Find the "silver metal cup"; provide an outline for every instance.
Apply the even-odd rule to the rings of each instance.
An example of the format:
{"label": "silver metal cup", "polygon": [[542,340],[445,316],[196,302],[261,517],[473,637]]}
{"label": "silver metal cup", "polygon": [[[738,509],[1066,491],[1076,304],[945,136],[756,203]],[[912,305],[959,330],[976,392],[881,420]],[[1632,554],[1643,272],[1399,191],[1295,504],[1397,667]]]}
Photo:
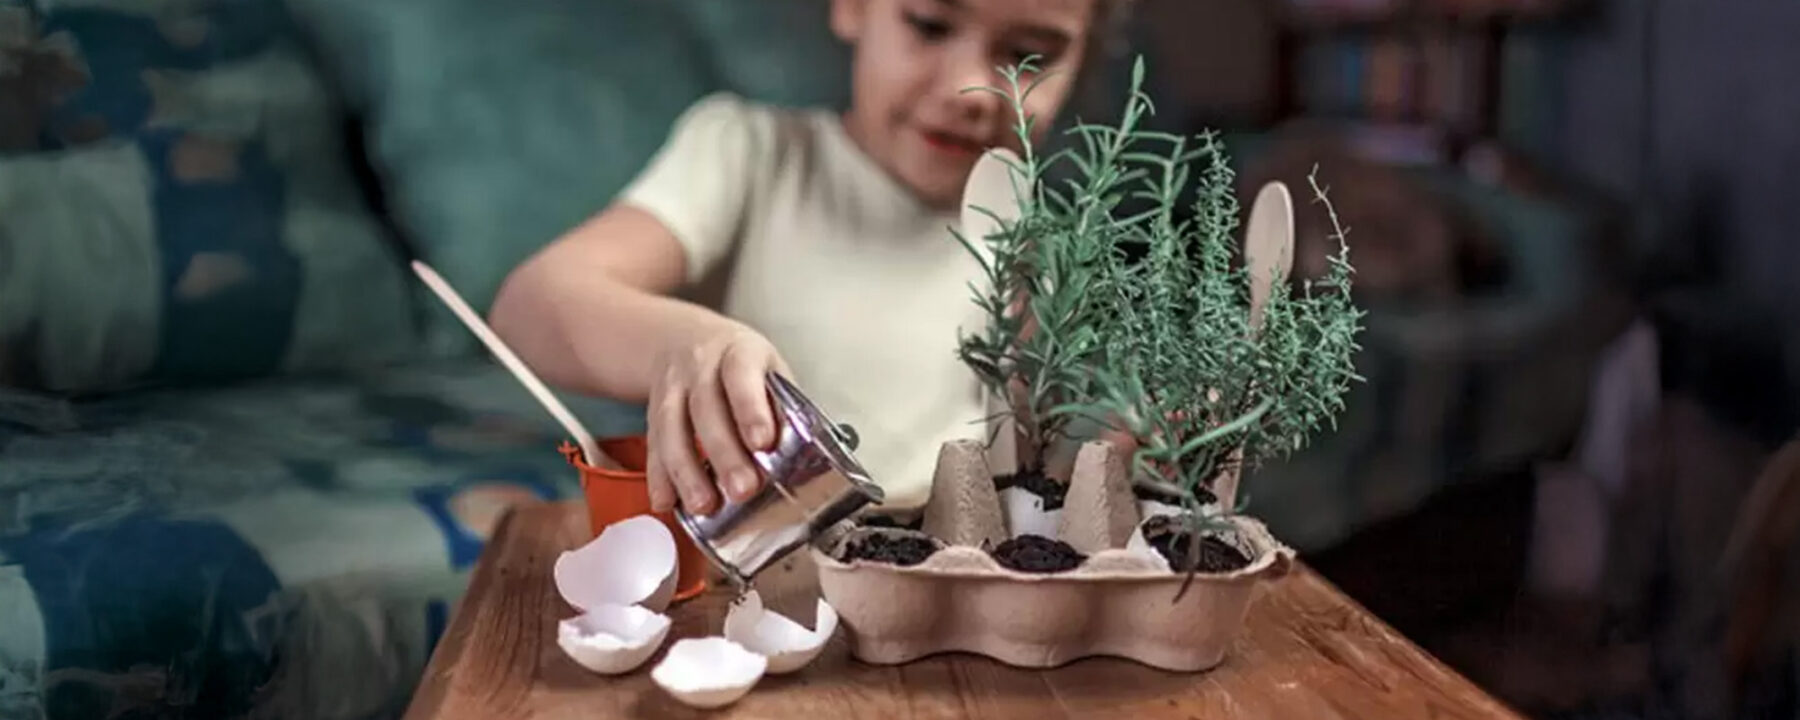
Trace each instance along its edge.
{"label": "silver metal cup", "polygon": [[737,585],[744,588],[755,575],[789,553],[813,541],[819,534],[870,504],[882,502],[884,496],[852,454],[857,442],[853,429],[834,423],[787,379],[772,371],[766,378],[778,413],[778,439],[773,449],[751,453],[764,479],[759,491],[741,503],[728,502],[712,515],[696,516],[677,508],[675,515],[700,550]]}

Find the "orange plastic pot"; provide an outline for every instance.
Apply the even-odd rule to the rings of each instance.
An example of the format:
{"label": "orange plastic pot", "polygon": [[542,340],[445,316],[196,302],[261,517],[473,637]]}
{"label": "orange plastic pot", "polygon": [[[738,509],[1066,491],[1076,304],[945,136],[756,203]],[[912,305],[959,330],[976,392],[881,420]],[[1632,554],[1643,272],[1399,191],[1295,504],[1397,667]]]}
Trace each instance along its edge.
{"label": "orange plastic pot", "polygon": [[597,468],[588,464],[579,448],[566,442],[558,449],[579,472],[592,533],[594,537],[611,524],[642,515],[652,515],[668,527],[674,537],[677,549],[677,586],[674,599],[680,601],[700,595],[707,587],[708,562],[671,513],[652,513],[645,475],[647,447],[643,436],[598,439],[600,450],[623,466],[623,470]]}

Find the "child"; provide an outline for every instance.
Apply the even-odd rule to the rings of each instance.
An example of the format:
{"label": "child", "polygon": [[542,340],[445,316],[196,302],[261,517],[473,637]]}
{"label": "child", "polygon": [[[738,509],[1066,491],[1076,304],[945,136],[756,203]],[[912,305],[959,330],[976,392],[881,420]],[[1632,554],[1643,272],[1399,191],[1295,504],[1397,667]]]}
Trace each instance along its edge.
{"label": "child", "polygon": [[[944,440],[984,436],[979,421],[989,414],[982,390],[956,354],[958,328],[974,332],[985,316],[971,300],[970,283],[982,278],[978,264],[948,231],[957,224],[963,184],[984,149],[1018,145],[1008,99],[966,88],[1002,85],[997,69],[1032,57],[1045,78],[1025,107],[1040,130],[1052,125],[1093,42],[1093,30],[1120,0],[831,0],[830,27],[854,48],[851,107],[842,115],[770,108],[722,93],[704,98],[679,118],[665,146],[614,204],[516,268],[498,294],[490,319],[501,335],[552,382],[574,390],[647,405],[648,487],[654,508],[706,514],[718,507],[718,489],[735,501],[753,494],[760,481],[747,449],[771,447],[778,426],[766,392],[765,373],[773,369],[792,379],[826,412],[859,431],[858,459],[887,493],[888,506],[917,507],[927,496],[938,449]],[[722,314],[668,296],[718,270],[727,275]],[[696,438],[717,475],[716,490],[693,445]]]}

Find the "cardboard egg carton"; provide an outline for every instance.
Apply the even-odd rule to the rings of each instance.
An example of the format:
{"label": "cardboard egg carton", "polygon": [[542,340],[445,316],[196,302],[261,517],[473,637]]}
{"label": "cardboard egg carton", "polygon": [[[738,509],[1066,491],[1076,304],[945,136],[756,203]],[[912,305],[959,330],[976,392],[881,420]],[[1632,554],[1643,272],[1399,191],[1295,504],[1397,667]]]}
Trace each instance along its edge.
{"label": "cardboard egg carton", "polygon": [[1187,575],[1174,571],[1153,551],[1126,548],[1141,519],[1122,454],[1106,443],[1088,443],[1078,453],[1059,523],[1058,538],[1089,557],[1077,569],[1051,574],[1020,572],[1002,566],[986,551],[1007,539],[1006,522],[981,443],[957,440],[943,445],[921,529],[945,545],[921,564],[906,567],[868,560],[840,561],[845,547],[861,537],[897,531],[842,522],[814,550],[823,594],[851,634],[854,656],[867,663],[897,664],[944,652],[976,653],[1020,667],[1053,667],[1088,656],[1116,656],[1171,671],[1202,671],[1218,665],[1241,627],[1259,582],[1284,576],[1293,561],[1293,551],[1272,537],[1261,521],[1234,515],[1228,520],[1237,530],[1220,537],[1252,560],[1246,567],[1228,573]]}

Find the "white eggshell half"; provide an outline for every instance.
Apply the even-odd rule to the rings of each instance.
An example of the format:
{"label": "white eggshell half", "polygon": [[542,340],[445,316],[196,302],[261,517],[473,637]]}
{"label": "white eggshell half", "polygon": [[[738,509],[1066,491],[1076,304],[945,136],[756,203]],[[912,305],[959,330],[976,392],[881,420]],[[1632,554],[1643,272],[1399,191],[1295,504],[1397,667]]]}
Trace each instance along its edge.
{"label": "white eggshell half", "polygon": [[818,656],[837,629],[839,618],[835,609],[822,598],[817,601],[814,629],[810,630],[786,616],[767,610],[757,592],[752,589],[729,608],[724,623],[724,637],[768,658],[768,673],[778,675],[797,671]]}
{"label": "white eggshell half", "polygon": [[702,639],[682,639],[675,642],[664,658],[650,673],[653,681],[677,700],[692,707],[710,709],[726,706],[742,698],[761,678],[767,670],[768,662],[765,657],[723,637],[711,637]]}
{"label": "white eggshell half", "polygon": [[1143,523],[1140,523],[1133,531],[1127,542],[1125,549],[1129,552],[1137,553],[1153,561],[1158,568],[1172,572],[1172,567],[1167,559],[1152,546],[1148,542],[1143,530]]}
{"label": "white eggshell half", "polygon": [[1146,520],[1152,517],[1162,515],[1179,515],[1185,511],[1182,507],[1154,500],[1145,500],[1139,499],[1138,504],[1141,518]]}
{"label": "white eggshell half", "polygon": [[999,492],[1011,537],[1017,537],[1030,534],[1053,539],[1057,537],[1061,510],[1045,510],[1043,499],[1030,491],[1019,488],[1008,488]]}
{"label": "white eggshell half", "polygon": [[594,607],[581,615],[560,621],[558,628],[558,644],[576,663],[593,672],[610,675],[622,674],[637,668],[650,658],[662,644],[672,625],[669,617],[638,606],[605,605]]}
{"label": "white eggshell half", "polygon": [[671,569],[651,596],[639,604],[644,607],[659,612],[664,612],[672,602],[676,589],[678,574],[678,569]]}
{"label": "white eggshell half", "polygon": [[[1138,500],[1140,518],[1146,520],[1152,517],[1164,515],[1171,516],[1180,516],[1188,512],[1184,507],[1152,500]],[[1200,506],[1201,515],[1218,514],[1223,508],[1217,501]]]}
{"label": "white eggshell half", "polygon": [[640,605],[658,613],[666,609],[673,595],[676,569],[676,548],[673,535],[662,522],[651,516],[638,516],[607,526],[596,539],[577,549],[561,553],[553,566],[553,578],[559,593],[572,606],[583,611],[609,605]]}

